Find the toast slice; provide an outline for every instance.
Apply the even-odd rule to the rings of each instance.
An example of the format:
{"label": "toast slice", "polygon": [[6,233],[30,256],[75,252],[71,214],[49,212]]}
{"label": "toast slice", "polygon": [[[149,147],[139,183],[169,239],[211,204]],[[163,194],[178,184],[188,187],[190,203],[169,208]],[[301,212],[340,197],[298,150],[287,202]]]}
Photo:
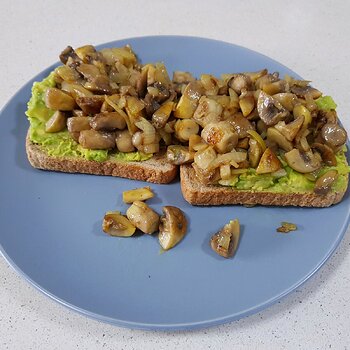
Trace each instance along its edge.
{"label": "toast slice", "polygon": [[167,163],[165,155],[157,155],[148,160],[139,162],[131,161],[121,161],[117,160],[100,162],[72,157],[60,157],[48,155],[41,146],[30,141],[28,134],[26,140],[26,149],[28,160],[32,166],[39,169],[64,172],[69,173],[79,173],[99,175],[106,175],[138,180],[162,184],[171,182],[177,176],[177,166]]}
{"label": "toast slice", "polygon": [[203,185],[197,178],[194,170],[191,165],[182,165],[180,168],[180,177],[182,194],[186,200],[193,205],[230,205],[234,204],[249,205],[259,205],[290,206],[313,207],[328,207],[341,201],[346,191],[346,188],[340,192],[331,191],[325,195],[317,195],[313,193],[282,193],[263,191],[259,191],[239,190],[228,187],[211,185]]}

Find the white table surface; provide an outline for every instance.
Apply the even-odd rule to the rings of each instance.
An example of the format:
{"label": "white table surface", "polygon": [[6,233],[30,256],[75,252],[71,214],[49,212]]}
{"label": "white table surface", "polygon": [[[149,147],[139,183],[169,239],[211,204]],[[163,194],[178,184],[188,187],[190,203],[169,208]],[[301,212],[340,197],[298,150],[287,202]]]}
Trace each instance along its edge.
{"label": "white table surface", "polygon": [[[350,1],[241,1],[132,1],[25,1],[1,0],[0,23],[1,62],[0,73],[0,108],[4,105],[21,86],[43,69],[57,61],[58,54],[68,43],[74,47],[88,43],[97,44],[124,38],[137,36],[167,34],[190,35],[217,39],[241,45],[260,52],[282,63],[313,82],[322,91],[334,97],[338,105],[338,112],[347,130],[350,130],[349,65],[350,60],[349,25]],[[350,238],[349,230],[336,252],[315,276],[303,286],[273,306],[257,314],[223,326],[188,332],[155,332],[124,329],[94,321],[69,310],[43,295],[16,274],[0,256],[0,349],[145,349],[290,349],[350,349]]]}

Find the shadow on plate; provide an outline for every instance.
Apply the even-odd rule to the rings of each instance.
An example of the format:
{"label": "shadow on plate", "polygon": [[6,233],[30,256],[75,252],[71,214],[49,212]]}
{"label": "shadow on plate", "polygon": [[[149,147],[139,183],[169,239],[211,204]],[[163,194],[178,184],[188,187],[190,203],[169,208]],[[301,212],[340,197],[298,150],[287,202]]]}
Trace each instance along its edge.
{"label": "shadow on plate", "polygon": [[27,130],[28,130],[29,124],[26,117],[25,112],[27,108],[26,103],[20,103],[16,106],[14,120],[15,118],[15,128],[11,132],[13,136],[14,136],[16,140],[15,153],[16,164],[22,169],[27,170],[32,169],[26,155],[25,146]]}

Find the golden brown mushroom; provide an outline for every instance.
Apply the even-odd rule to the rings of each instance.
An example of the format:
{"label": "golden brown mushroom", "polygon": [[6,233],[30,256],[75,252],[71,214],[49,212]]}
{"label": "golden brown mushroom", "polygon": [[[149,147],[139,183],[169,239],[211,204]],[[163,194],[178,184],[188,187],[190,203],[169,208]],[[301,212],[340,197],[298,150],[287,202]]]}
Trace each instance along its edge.
{"label": "golden brown mushroom", "polygon": [[267,129],[267,138],[270,142],[274,142],[275,143],[282,149],[288,152],[289,150],[290,152],[293,148],[293,144],[289,141],[288,141],[286,137],[275,128],[273,127],[271,127]]}
{"label": "golden brown mushroom", "polygon": [[325,144],[318,143],[314,143],[313,145],[312,143],[312,148],[314,148],[318,151],[320,152],[322,159],[325,164],[329,166],[336,166],[337,164],[337,162],[333,149],[328,146]]}
{"label": "golden brown mushroom", "polygon": [[323,127],[321,131],[321,134],[323,139],[330,147],[335,148],[339,147],[346,143],[347,135],[346,130],[337,124],[326,123]]}
{"label": "golden brown mushroom", "polygon": [[336,180],[338,177],[338,172],[335,170],[331,170],[329,171],[328,171],[317,179],[316,184],[315,182],[314,192],[319,195],[324,195],[328,193],[331,189],[332,185]]}
{"label": "golden brown mushroom", "polygon": [[154,233],[158,229],[159,223],[159,215],[153,210],[145,203],[140,201],[135,201],[128,209],[126,213],[127,217],[133,225],[134,225],[140,230],[145,233],[150,234]]}
{"label": "golden brown mushroom", "polygon": [[174,113],[175,117],[183,119],[192,117],[198,105],[200,98],[204,92],[202,84],[198,81],[193,81],[188,84],[185,89],[182,96],[181,96],[179,101],[176,106]]}
{"label": "golden brown mushroom", "polygon": [[118,129],[122,130],[126,127],[126,123],[124,117],[117,112],[106,112],[102,113],[97,114],[91,119],[90,124],[93,129],[99,131],[115,131],[113,130]]}
{"label": "golden brown mushroom", "polygon": [[217,233],[213,235],[210,241],[210,244],[213,250],[218,254],[226,258],[232,257],[235,253],[238,246],[240,235],[240,227],[238,219],[232,220],[227,224]]}
{"label": "golden brown mushroom", "polygon": [[112,236],[124,237],[128,237],[132,236],[135,232],[136,228],[126,217],[122,215],[118,212],[109,212],[105,214],[103,221],[102,227],[104,232],[105,232]]}
{"label": "golden brown mushroom", "polygon": [[277,124],[281,120],[285,119],[289,114],[288,110],[287,110],[276,100],[274,100],[272,96],[266,94],[265,92],[261,91],[258,98],[257,105],[257,109],[260,119],[264,121],[267,126],[271,126]]}
{"label": "golden brown mushroom", "polygon": [[110,133],[104,133],[96,131],[97,130],[84,130],[80,132],[79,139],[79,143],[83,148],[96,150],[111,149],[115,147],[116,143],[114,134]]}
{"label": "golden brown mushroom", "polygon": [[312,151],[307,152],[303,152],[298,149],[294,149],[286,153],[285,154],[285,158],[289,166],[295,170],[301,173],[310,173],[317,170],[321,167],[321,164],[319,160],[312,152]]}
{"label": "golden brown mushroom", "polygon": [[213,146],[217,152],[222,153],[230,152],[237,144],[238,140],[238,136],[234,129],[229,122],[225,121],[219,121],[221,122],[207,124],[201,132],[201,136],[208,144]]}
{"label": "golden brown mushroom", "polygon": [[260,159],[260,161],[256,170],[257,175],[258,174],[263,174],[272,173],[277,171],[281,169],[282,167],[281,163],[277,157],[274,153],[270,148],[266,148]]}
{"label": "golden brown mushroom", "polygon": [[73,110],[76,104],[73,98],[69,95],[61,90],[60,90],[56,88],[49,88],[46,90],[45,97],[45,105],[49,108],[54,110],[69,111]]}
{"label": "golden brown mushroom", "polygon": [[65,129],[66,125],[67,118],[63,111],[56,111],[46,123],[45,126],[45,131],[51,133],[59,132],[60,131],[64,129]]}
{"label": "golden brown mushroom", "polygon": [[167,160],[172,164],[179,165],[191,162],[194,160],[194,152],[189,150],[187,146],[179,145],[172,145],[167,147]]}
{"label": "golden brown mushroom", "polygon": [[180,242],[186,234],[187,228],[187,221],[183,212],[179,208],[172,206],[164,206],[163,211],[164,215],[160,218],[159,233],[159,242],[163,249],[166,250],[170,249]]}
{"label": "golden brown mushroom", "polygon": [[117,149],[121,152],[133,152],[135,149],[134,145],[132,143],[132,137],[129,131],[127,129],[122,131],[118,131],[115,133],[116,137],[116,143]]}

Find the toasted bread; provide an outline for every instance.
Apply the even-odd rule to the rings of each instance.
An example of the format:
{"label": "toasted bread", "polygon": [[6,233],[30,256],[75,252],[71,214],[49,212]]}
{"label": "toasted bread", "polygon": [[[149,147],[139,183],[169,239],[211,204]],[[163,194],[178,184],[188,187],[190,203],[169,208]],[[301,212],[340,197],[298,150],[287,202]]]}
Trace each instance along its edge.
{"label": "toasted bread", "polygon": [[186,201],[193,205],[230,205],[234,204],[249,205],[263,205],[286,206],[317,207],[327,207],[341,201],[346,191],[346,188],[340,192],[331,191],[324,195],[318,195],[312,192],[302,193],[282,193],[263,191],[239,190],[230,187],[213,185],[203,185],[197,178],[194,170],[191,165],[181,165],[180,170],[181,190]]}
{"label": "toasted bread", "polygon": [[29,162],[34,167],[40,169],[57,171],[69,173],[79,173],[99,175],[107,175],[127,178],[155,183],[169,183],[177,176],[177,166],[167,163],[165,155],[157,155],[148,160],[139,162],[129,161],[110,160],[102,162],[73,157],[60,157],[48,155],[41,146],[30,141],[28,134],[26,140],[26,150]]}

